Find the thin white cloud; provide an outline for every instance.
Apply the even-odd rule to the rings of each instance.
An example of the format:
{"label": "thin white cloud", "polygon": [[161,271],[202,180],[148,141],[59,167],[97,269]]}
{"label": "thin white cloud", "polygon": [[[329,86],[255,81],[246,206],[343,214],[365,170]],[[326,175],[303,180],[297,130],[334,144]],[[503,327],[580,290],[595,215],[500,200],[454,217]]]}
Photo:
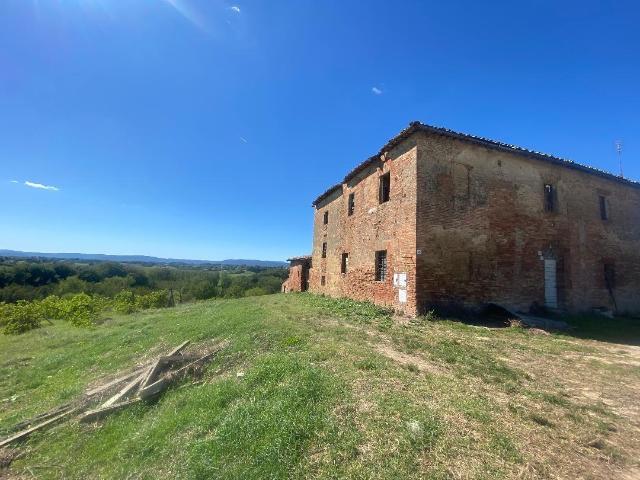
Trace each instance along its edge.
{"label": "thin white cloud", "polygon": [[372,93],[376,95],[380,95],[384,92],[381,89],[374,86],[374,87],[371,88]]}
{"label": "thin white cloud", "polygon": [[233,6],[231,6],[230,9],[231,10],[239,14],[240,12],[241,14],[241,10],[239,6],[235,5]]}
{"label": "thin white cloud", "polygon": [[39,183],[29,181],[25,181],[24,184],[25,186],[33,188],[46,190],[53,191],[58,191],[59,189],[58,187],[46,185]]}
{"label": "thin white cloud", "polygon": [[188,4],[186,0],[162,0],[167,4],[171,6],[178,13],[195,26],[205,31],[207,30],[205,22],[201,15]]}
{"label": "thin white cloud", "polygon": [[242,142],[244,143],[248,143],[248,141],[243,137],[241,136],[239,137]]}
{"label": "thin white cloud", "polygon": [[9,182],[17,184],[20,183],[16,180],[12,180]]}

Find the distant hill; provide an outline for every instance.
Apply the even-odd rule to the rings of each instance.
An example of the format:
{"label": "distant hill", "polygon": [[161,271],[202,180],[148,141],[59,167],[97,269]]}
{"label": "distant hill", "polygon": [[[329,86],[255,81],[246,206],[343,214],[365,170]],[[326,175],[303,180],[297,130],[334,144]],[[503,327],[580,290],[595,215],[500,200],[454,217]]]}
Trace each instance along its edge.
{"label": "distant hill", "polygon": [[229,259],[217,261],[201,260],[164,258],[141,255],[118,255],[96,254],[74,253],[56,253],[28,252],[0,249],[0,256],[20,258],[44,258],[74,260],[101,261],[109,261],[129,263],[183,264],[194,265],[219,265],[273,267],[280,267],[288,265],[286,262],[278,261],[271,261],[247,259]]}

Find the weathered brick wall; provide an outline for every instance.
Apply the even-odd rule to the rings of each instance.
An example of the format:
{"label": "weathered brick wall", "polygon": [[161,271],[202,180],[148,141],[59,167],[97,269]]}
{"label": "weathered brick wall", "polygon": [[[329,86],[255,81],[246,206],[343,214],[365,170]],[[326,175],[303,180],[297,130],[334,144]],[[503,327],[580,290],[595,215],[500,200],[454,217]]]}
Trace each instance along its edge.
{"label": "weathered brick wall", "polygon": [[282,292],[286,293],[289,292],[299,292],[306,291],[307,288],[308,274],[309,269],[308,262],[292,261],[289,268],[289,275],[282,285]]}
{"label": "weathered brick wall", "polygon": [[[415,288],[416,173],[416,144],[411,138],[391,150],[383,159],[368,167],[347,183],[342,185],[342,191],[335,192],[318,204],[314,210],[313,267],[310,272],[310,291],[338,297],[348,297],[393,307],[397,310],[412,315],[416,313]],[[387,277],[385,282],[375,282],[375,251],[387,250]],[[393,273],[407,273],[407,303],[400,303],[398,288],[393,285]],[[379,204],[379,176],[388,172],[391,176],[390,200]],[[341,256],[343,252],[349,253],[349,268],[346,274],[341,274]],[[350,192],[355,194],[355,207],[353,215],[348,216],[348,199]],[[327,258],[322,258],[322,242],[327,242]],[[329,212],[328,225],[323,224],[325,210]],[[325,286],[321,285],[321,276],[325,276]]]}
{"label": "weathered brick wall", "polygon": [[[558,302],[561,308],[579,311],[601,306],[612,308],[613,302],[604,281],[604,263],[615,264],[615,299],[619,311],[640,311],[640,190],[602,177],[510,153],[497,151],[445,136],[420,132],[414,135],[418,147],[417,212],[417,302],[422,311],[432,304],[457,304],[472,306],[491,301],[526,310],[535,302],[544,305],[544,257],[557,259]],[[557,212],[545,212],[543,190],[546,183],[555,185],[557,192]],[[609,220],[600,219],[599,194],[607,198]]]}

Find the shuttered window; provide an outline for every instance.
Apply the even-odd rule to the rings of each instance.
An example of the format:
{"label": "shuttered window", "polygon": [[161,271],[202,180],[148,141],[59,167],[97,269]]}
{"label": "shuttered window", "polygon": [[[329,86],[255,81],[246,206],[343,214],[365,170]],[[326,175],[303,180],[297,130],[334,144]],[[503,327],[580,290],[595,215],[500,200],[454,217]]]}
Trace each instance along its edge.
{"label": "shuttered window", "polygon": [[387,274],[387,254],[386,249],[382,251],[377,251],[375,254],[375,281],[385,281]]}
{"label": "shuttered window", "polygon": [[379,203],[384,203],[389,201],[390,195],[390,173],[380,176],[379,193]]}

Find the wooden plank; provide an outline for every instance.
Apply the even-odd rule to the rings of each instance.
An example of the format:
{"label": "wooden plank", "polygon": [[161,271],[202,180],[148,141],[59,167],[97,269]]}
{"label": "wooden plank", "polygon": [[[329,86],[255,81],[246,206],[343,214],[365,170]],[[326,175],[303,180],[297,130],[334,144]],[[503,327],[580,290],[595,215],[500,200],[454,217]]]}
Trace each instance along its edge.
{"label": "wooden plank", "polygon": [[166,364],[167,362],[163,361],[163,358],[168,357],[177,357],[178,355],[190,342],[189,340],[186,340],[171,351],[168,355],[161,357],[153,363],[151,368],[146,376],[141,383],[141,388],[144,388],[152,383],[156,378],[158,374]]}
{"label": "wooden plank", "polygon": [[96,421],[105,417],[106,416],[123,408],[139,402],[142,400],[137,398],[131,400],[103,407],[93,410],[88,411],[79,417],[79,422],[86,423]]}
{"label": "wooden plank", "polygon": [[142,399],[147,399],[152,397],[160,393],[168,387],[171,382],[168,377],[164,377],[140,390],[138,395]]}
{"label": "wooden plank", "polygon": [[135,376],[139,375],[149,367],[143,367],[123,376],[122,376],[111,381],[104,385],[99,386],[85,392],[85,397],[91,397],[101,393],[121,383],[130,379]]}
{"label": "wooden plank", "polygon": [[72,405],[69,403],[60,406],[47,412],[37,415],[28,420],[23,421],[11,427],[11,431],[16,431],[27,428],[29,426],[47,419],[59,414],[71,408]]}
{"label": "wooden plank", "polygon": [[167,355],[167,356],[171,356],[179,354],[186,346],[190,344],[190,340],[187,340],[178,346]]}
{"label": "wooden plank", "polygon": [[149,369],[147,373],[140,383],[140,388],[143,388],[150,384],[158,373],[160,372],[164,364],[158,358],[152,365]]}
{"label": "wooden plank", "polygon": [[99,407],[101,408],[106,408],[119,402],[124,399],[143,381],[146,376],[148,372],[152,367],[148,367],[147,371],[135,378],[130,382],[122,389],[115,395],[110,398]]}
{"label": "wooden plank", "polygon": [[147,399],[152,397],[162,392],[174,381],[183,374],[195,367],[199,364],[209,359],[228,345],[228,342],[224,342],[216,347],[216,348],[207,354],[197,359],[175,371],[170,373],[164,377],[140,390],[138,394],[140,398]]}
{"label": "wooden plank", "polygon": [[74,412],[77,408],[73,408],[51,418],[42,423],[28,429],[22,431],[12,436],[0,441],[0,448],[1,448],[14,442],[24,439],[34,432],[42,429],[60,420]]}
{"label": "wooden plank", "polygon": [[178,354],[180,355],[164,356],[160,357],[159,361],[164,364],[168,364],[183,363],[194,360],[198,357],[190,353],[186,355]]}

